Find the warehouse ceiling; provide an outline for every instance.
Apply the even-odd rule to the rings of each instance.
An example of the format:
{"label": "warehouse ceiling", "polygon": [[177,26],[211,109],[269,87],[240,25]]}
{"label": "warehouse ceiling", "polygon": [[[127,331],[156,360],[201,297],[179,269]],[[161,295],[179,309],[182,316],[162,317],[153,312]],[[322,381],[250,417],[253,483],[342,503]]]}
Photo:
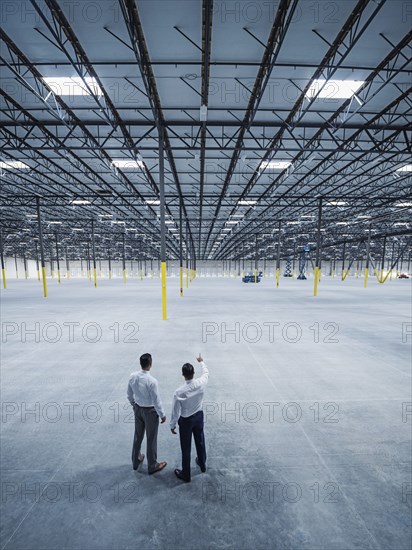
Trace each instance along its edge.
{"label": "warehouse ceiling", "polygon": [[34,0],[2,3],[1,90],[2,111],[0,120],[2,229],[5,252],[33,254],[37,236],[36,199],[39,195],[46,243],[54,243],[55,236],[74,258],[81,256],[90,238],[93,219],[99,258],[120,253],[122,234],[126,234],[128,257],[158,258],[160,245],[159,187],[159,130],[164,134],[167,258],[177,258],[179,247],[179,223],[182,218],[184,241],[200,260],[254,256],[258,239],[258,256],[274,257],[280,227],[282,256],[315,241],[319,201],[322,197],[322,247],[329,255],[346,240],[356,252],[371,226],[375,251],[385,233],[403,248],[410,233],[411,193],[411,13],[406,2],[377,0],[332,2],[296,0],[265,1],[169,0],[128,0],[92,2]]}

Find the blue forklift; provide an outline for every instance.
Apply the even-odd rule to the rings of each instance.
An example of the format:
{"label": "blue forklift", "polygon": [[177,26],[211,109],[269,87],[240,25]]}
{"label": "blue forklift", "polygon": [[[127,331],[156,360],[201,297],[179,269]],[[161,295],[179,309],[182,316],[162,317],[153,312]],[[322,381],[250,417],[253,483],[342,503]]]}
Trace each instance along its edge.
{"label": "blue forklift", "polygon": [[256,275],[256,277],[254,273],[248,273],[243,276],[242,281],[244,283],[259,283],[261,280],[263,276],[263,274],[261,271]]}

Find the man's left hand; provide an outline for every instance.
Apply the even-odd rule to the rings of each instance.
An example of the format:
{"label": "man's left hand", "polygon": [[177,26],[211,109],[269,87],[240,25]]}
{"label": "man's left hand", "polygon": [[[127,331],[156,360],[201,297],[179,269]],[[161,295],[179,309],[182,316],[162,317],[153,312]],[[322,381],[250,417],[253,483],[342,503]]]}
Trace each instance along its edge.
{"label": "man's left hand", "polygon": [[177,435],[176,429],[174,428],[170,430],[172,431],[171,432],[175,435]]}

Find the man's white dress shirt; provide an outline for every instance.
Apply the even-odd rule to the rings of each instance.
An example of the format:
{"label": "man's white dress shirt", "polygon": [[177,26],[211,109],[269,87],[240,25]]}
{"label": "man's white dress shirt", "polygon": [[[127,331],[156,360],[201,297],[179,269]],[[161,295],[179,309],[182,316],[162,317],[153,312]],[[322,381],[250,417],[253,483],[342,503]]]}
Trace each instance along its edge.
{"label": "man's white dress shirt", "polygon": [[147,371],[141,370],[131,374],[128,385],[127,394],[127,398],[132,405],[137,404],[142,407],[154,407],[159,417],[164,418],[165,414],[161,401],[159,393],[157,380]]}
{"label": "man's white dress shirt", "polygon": [[185,384],[178,388],[175,392],[173,400],[172,412],[170,424],[170,428],[174,429],[180,416],[188,418],[202,409],[205,386],[207,385],[209,373],[208,369],[204,362],[200,363],[202,371],[201,375],[199,378],[186,381]]}

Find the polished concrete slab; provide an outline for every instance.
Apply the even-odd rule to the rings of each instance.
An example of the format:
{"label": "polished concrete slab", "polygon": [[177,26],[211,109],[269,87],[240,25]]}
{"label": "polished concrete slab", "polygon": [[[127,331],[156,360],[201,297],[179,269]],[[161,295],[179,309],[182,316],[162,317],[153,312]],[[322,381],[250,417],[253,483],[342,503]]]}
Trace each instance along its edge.
{"label": "polished concrete slab", "polygon": [[[344,281],[323,277],[316,300],[312,295],[312,281],[282,280],[278,290],[270,278],[257,285],[243,285],[239,279],[197,278],[180,299],[177,278],[168,281],[169,320],[162,322],[159,279],[99,281],[97,290],[84,280],[49,281],[49,298],[43,299],[38,281],[11,281],[1,296],[2,330],[2,359],[1,382],[2,415],[1,476],[2,492],[1,549],[232,549],[409,549],[411,545],[411,401],[411,280],[393,280],[381,285],[371,279],[365,291],[362,280],[352,277]],[[125,393],[129,374],[137,368],[138,356],[148,350],[154,357],[153,375],[157,377],[168,417],[174,389],[181,383],[180,366],[202,352],[211,372],[205,403],[208,470],[202,475],[193,461],[192,483],[182,485],[172,473],[180,464],[179,442],[166,424],[159,427],[159,459],[168,460],[168,468],[155,476],[148,476],[145,467],[134,473],[130,459],[134,423]]]}

